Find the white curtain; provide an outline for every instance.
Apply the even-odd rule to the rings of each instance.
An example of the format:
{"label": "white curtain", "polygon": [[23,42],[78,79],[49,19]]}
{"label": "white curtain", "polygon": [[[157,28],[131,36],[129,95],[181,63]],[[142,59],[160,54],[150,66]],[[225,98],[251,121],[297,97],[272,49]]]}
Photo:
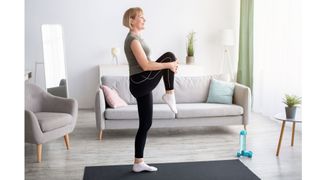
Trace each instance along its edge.
{"label": "white curtain", "polygon": [[261,113],[267,116],[272,116],[277,113],[284,112],[285,105],[281,102],[285,94],[292,94],[301,96],[301,19],[300,0],[255,0],[254,5],[254,65],[253,102],[253,111]]}

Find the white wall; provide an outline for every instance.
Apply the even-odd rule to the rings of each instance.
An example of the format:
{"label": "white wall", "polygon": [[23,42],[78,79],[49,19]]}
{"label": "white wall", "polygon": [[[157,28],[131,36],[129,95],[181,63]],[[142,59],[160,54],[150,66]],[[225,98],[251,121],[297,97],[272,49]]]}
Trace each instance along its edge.
{"label": "white wall", "polygon": [[217,73],[222,59],[222,48],[219,42],[219,37],[221,30],[228,28],[232,28],[236,31],[238,30],[239,6],[239,0],[163,0],[159,1],[143,0],[139,1],[125,0],[53,0],[29,0],[25,2],[25,21],[26,25],[25,34],[25,46],[26,50],[25,55],[25,68],[34,72],[35,62],[43,62],[43,57],[41,35],[41,24],[61,24],[64,32],[65,56],[70,96],[77,99],[80,108],[94,108],[94,97],[98,84],[98,64],[111,63],[111,47],[120,47],[121,53],[120,62],[126,62],[123,50],[123,43],[128,31],[122,24],[122,18],[123,14],[128,7],[138,6],[143,8],[146,19],[145,29],[143,36],[145,40],[151,48],[151,58],[156,59],[163,53],[167,51],[173,51],[182,64],[185,62],[186,35],[193,30],[196,32],[196,42],[195,53],[196,63],[205,67],[207,72]]}

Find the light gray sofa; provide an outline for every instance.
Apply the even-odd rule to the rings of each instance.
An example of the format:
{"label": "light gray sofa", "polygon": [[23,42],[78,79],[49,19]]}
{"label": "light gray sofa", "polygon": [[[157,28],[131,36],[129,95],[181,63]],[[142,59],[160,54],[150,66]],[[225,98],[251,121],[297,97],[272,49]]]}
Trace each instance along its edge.
{"label": "light gray sofa", "polygon": [[[206,103],[209,90],[210,83],[213,76],[195,76],[185,77],[177,76],[175,79],[175,92],[178,112],[176,115],[169,109],[168,105],[163,102],[161,98],[165,91],[164,84],[162,80],[153,92],[154,109],[153,116],[153,123],[152,127],[188,127],[203,126],[244,125],[245,130],[250,119],[251,107],[251,92],[248,87],[236,83],[234,92],[233,103],[232,105],[222,104]],[[101,84],[106,85],[116,90],[122,99],[124,99],[128,104],[128,106],[113,109],[108,107],[105,101],[103,91],[99,87],[96,93],[95,101],[96,126],[99,133],[98,137],[101,141],[103,133],[103,130],[110,128],[115,129],[120,129],[134,127],[138,127],[138,115],[136,102],[135,98],[131,95],[129,88],[129,76],[101,76]]]}

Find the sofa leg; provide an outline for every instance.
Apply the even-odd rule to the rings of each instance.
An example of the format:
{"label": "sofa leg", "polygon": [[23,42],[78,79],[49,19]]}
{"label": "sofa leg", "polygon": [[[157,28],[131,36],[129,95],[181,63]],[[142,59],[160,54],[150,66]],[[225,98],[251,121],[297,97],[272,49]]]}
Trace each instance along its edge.
{"label": "sofa leg", "polygon": [[37,162],[40,163],[42,159],[42,144],[37,144]]}
{"label": "sofa leg", "polygon": [[247,126],[248,125],[244,124],[244,130],[247,130]]}
{"label": "sofa leg", "polygon": [[69,136],[67,133],[64,137],[65,144],[67,148],[68,151],[70,149]]}
{"label": "sofa leg", "polygon": [[103,130],[100,130],[99,135],[99,140],[101,141],[103,137]]}

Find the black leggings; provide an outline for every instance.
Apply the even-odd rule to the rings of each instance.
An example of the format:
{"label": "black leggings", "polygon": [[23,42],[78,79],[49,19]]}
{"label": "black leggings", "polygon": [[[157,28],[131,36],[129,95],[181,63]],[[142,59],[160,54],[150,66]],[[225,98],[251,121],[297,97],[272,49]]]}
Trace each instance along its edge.
{"label": "black leggings", "polygon": [[[139,128],[136,135],[135,140],[135,158],[143,158],[143,154],[146,140],[148,131],[152,125],[153,107],[153,101],[152,90],[157,86],[163,76],[166,91],[167,90],[174,90],[174,73],[169,69],[162,69],[164,70],[150,71],[145,71],[141,73],[130,76],[130,91],[137,101],[138,110],[139,118]],[[155,61],[159,63],[172,62],[176,60],[176,59],[173,53],[167,52],[160,57]]]}

